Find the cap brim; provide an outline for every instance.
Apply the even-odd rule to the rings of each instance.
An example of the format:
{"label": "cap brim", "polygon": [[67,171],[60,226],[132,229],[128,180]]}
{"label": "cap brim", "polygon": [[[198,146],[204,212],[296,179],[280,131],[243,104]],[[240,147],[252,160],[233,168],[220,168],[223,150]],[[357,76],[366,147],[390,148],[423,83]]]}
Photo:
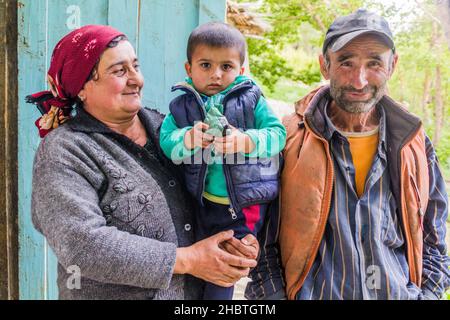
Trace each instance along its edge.
{"label": "cap brim", "polygon": [[329,49],[333,52],[334,52],[338,51],[344,47],[352,40],[357,37],[362,35],[363,34],[374,34],[379,35],[390,49],[394,49],[394,43],[393,41],[387,34],[380,32],[372,30],[358,30],[346,34],[341,36],[329,46]]}

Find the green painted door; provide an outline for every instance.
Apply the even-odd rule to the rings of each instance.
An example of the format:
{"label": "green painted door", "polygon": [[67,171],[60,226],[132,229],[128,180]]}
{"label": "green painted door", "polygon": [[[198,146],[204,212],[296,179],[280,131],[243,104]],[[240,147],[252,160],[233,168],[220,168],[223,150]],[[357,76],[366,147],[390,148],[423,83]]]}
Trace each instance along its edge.
{"label": "green painted door", "polygon": [[159,109],[163,112],[168,112],[168,103],[172,97],[170,90],[172,84],[183,79],[185,75],[184,68],[186,42],[189,34],[197,25],[212,20],[225,20],[225,0],[21,0],[18,7],[19,97],[19,155],[19,287],[21,299],[57,299],[58,294],[56,284],[56,258],[44,239],[33,227],[30,215],[30,205],[33,157],[40,140],[34,122],[40,115],[35,107],[24,102],[25,95],[46,89],[46,73],[53,48],[59,39],[71,30],[86,24],[110,24],[125,33],[136,48],[145,81],[143,100],[145,106]]}

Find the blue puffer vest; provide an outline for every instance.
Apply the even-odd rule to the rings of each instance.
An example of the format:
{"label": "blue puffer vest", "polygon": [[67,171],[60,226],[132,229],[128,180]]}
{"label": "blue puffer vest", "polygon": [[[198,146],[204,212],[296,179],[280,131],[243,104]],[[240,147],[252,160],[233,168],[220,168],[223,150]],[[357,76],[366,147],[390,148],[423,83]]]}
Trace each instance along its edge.
{"label": "blue puffer vest", "polygon": [[[251,158],[245,157],[241,154],[233,154],[224,156],[223,163],[223,168],[226,180],[228,193],[232,210],[237,211],[254,204],[271,202],[278,194],[279,188],[280,154],[269,158]],[[261,95],[260,89],[249,80],[238,84],[227,93],[223,99],[224,115],[232,126],[244,131],[255,128],[254,111]],[[169,109],[179,127],[193,126],[196,121],[204,121],[206,114],[201,96],[195,89],[186,83],[182,83],[172,87],[172,91],[181,90],[186,92],[172,100]],[[189,159],[185,159],[182,164],[188,191],[203,205],[202,197],[204,189],[207,169],[208,158],[204,156],[202,149]]]}

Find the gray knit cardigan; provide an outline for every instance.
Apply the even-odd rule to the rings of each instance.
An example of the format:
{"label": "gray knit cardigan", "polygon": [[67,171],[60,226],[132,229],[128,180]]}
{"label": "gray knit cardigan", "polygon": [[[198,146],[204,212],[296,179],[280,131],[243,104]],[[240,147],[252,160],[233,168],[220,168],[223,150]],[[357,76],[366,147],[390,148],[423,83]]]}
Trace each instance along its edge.
{"label": "gray knit cardigan", "polygon": [[[41,142],[34,160],[32,199],[32,220],[36,229],[46,237],[58,260],[58,286],[60,299],[196,299],[201,296],[202,282],[190,276],[173,275],[177,246],[189,246],[194,239],[192,224],[193,203],[182,187],[181,175],[170,161],[163,157],[159,147],[159,127],[164,116],[154,110],[142,109],[138,114],[148,133],[150,147],[142,148],[124,136],[114,132],[79,107],[76,117],[47,135]],[[76,279],[79,269],[80,281]]]}

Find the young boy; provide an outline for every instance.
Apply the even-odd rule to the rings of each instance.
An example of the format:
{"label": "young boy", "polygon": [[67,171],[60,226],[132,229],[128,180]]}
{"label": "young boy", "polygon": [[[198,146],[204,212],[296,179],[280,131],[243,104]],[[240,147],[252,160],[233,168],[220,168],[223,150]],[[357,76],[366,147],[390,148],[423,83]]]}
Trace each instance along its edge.
{"label": "young boy", "polygon": [[[195,233],[198,241],[218,232],[232,229],[236,238],[241,239],[249,233],[256,235],[263,223],[268,203],[277,197],[279,186],[279,152],[284,148],[286,135],[285,128],[270,109],[256,84],[250,79],[243,75],[246,46],[245,38],[238,30],[224,23],[212,22],[197,27],[190,35],[187,48],[187,60],[185,67],[188,77],[185,83],[175,85],[171,91],[180,90],[185,92],[170,102],[170,112],[163,121],[160,134],[160,144],[165,154],[175,162],[182,162],[187,188],[201,205],[196,217]],[[203,299],[232,299],[234,287],[226,288],[206,283]]]}

